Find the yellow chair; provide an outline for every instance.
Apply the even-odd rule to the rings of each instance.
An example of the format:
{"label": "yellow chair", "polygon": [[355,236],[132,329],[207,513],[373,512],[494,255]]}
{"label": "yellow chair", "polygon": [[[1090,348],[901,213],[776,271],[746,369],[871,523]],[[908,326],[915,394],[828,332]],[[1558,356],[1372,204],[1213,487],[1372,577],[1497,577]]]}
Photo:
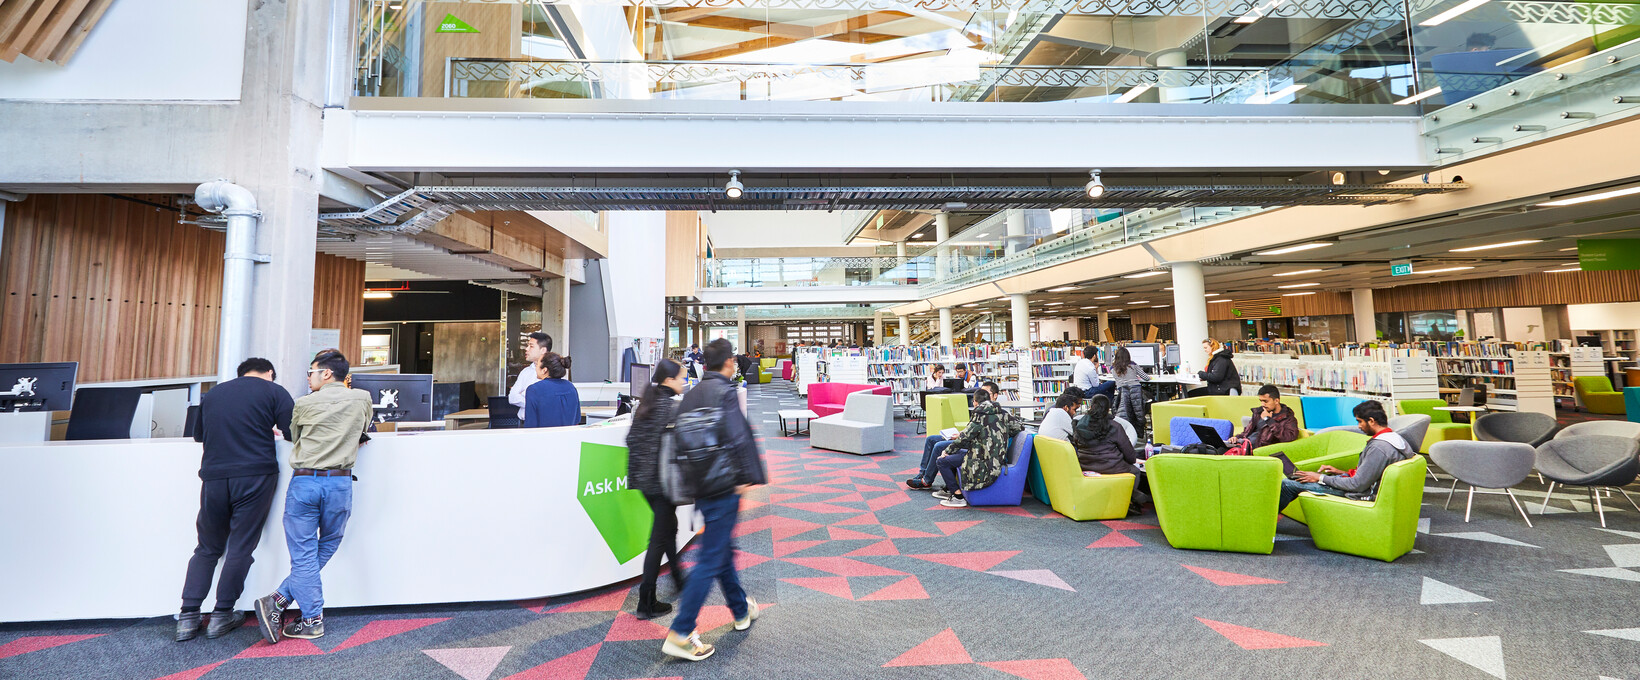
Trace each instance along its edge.
{"label": "yellow chair", "polygon": [[960,429],[965,427],[969,421],[968,397],[963,394],[947,394],[945,395],[928,395],[926,399],[926,431],[930,434],[935,434],[945,429],[954,427]]}
{"label": "yellow chair", "polygon": [[1095,477],[1084,476],[1072,445],[1068,441],[1038,436],[1034,438],[1036,456],[1039,461],[1052,508],[1061,515],[1077,521],[1126,518],[1136,478],[1131,474],[1102,475]]}

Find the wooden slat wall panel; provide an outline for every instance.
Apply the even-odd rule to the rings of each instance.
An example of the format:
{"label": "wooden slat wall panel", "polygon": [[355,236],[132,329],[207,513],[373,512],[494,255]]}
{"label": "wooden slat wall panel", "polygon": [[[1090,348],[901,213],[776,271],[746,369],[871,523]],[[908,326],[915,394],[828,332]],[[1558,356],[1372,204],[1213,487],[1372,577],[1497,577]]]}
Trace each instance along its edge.
{"label": "wooden slat wall panel", "polygon": [[1412,285],[1374,291],[1374,307],[1377,312],[1393,312],[1537,306],[1550,305],[1640,301],[1640,271],[1611,271],[1607,272],[1571,272],[1552,274],[1540,274],[1429,284]]}
{"label": "wooden slat wall panel", "polygon": [[0,0],[0,60],[12,62],[20,53],[38,61],[50,61],[60,64],[66,64],[91,30],[106,11],[113,0]]}
{"label": "wooden slat wall panel", "polygon": [[220,233],[177,223],[177,212],[101,195],[34,195],[8,206],[0,257],[0,337],[0,362],[79,361],[81,382],[177,377],[214,373],[224,244]]}
{"label": "wooden slat wall panel", "polygon": [[[1353,306],[1349,294],[1318,292],[1313,295],[1286,297],[1280,297],[1283,317],[1336,315],[1352,313]],[[1141,309],[1130,312],[1133,324],[1165,324],[1174,322],[1174,309],[1170,307],[1161,309]],[[1214,304],[1210,302],[1207,307],[1209,321],[1234,320],[1229,310],[1237,305],[1233,303]]]}
{"label": "wooden slat wall panel", "polygon": [[361,352],[364,303],[362,294],[365,287],[365,262],[320,253],[316,257],[312,327],[317,328],[340,328],[341,350],[350,361],[358,362]]}

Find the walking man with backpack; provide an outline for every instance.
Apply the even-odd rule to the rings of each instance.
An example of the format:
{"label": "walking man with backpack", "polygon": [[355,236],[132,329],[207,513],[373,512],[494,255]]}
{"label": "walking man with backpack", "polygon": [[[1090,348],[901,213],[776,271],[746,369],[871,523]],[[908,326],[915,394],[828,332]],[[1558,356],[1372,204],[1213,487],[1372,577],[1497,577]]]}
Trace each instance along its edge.
{"label": "walking man with backpack", "polygon": [[679,406],[675,434],[676,455],[682,465],[685,484],[691,488],[695,507],[706,521],[697,554],[697,564],[687,580],[662,650],[667,655],[698,662],[712,655],[716,648],[701,641],[695,627],[701,606],[714,582],[720,585],[738,631],[748,630],[758,615],[758,607],[741,586],[733,561],[733,536],[741,495],[753,486],[767,483],[767,475],[750,424],[740,409],[736,385],[730,380],[736,370],[733,347],[726,339],[716,339],[706,345],[703,358],[705,373],[699,385],[687,392]]}

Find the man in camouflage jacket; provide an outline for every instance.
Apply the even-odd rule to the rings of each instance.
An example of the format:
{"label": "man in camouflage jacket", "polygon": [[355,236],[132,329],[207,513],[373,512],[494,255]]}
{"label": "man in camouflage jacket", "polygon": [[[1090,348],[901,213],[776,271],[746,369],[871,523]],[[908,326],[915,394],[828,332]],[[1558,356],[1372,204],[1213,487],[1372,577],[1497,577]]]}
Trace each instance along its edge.
{"label": "man in camouflage jacket", "polygon": [[[945,480],[948,494],[954,495],[959,486],[951,473],[954,467],[960,466],[960,489],[967,490],[984,488],[995,482],[1001,472],[1012,437],[1024,429],[1019,419],[1007,412],[983,391],[977,391],[975,395],[976,405],[970,417],[970,422],[961,435],[950,447],[951,451],[963,450],[964,453],[943,457],[938,466]],[[951,460],[960,454],[961,460]]]}

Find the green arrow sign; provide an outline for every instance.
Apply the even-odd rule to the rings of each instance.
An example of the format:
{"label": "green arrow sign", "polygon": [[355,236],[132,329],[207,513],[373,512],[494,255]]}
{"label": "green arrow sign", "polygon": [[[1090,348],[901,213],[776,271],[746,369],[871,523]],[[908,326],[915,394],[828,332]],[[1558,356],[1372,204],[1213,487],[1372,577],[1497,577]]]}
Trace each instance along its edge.
{"label": "green arrow sign", "polygon": [[624,563],[645,552],[654,515],[640,491],[629,488],[627,467],[628,453],[625,447],[582,442],[577,491],[580,503],[618,561]]}
{"label": "green arrow sign", "polygon": [[471,33],[476,34],[481,32],[466,22],[454,16],[453,13],[447,13],[446,17],[440,22],[436,32],[439,33]]}

